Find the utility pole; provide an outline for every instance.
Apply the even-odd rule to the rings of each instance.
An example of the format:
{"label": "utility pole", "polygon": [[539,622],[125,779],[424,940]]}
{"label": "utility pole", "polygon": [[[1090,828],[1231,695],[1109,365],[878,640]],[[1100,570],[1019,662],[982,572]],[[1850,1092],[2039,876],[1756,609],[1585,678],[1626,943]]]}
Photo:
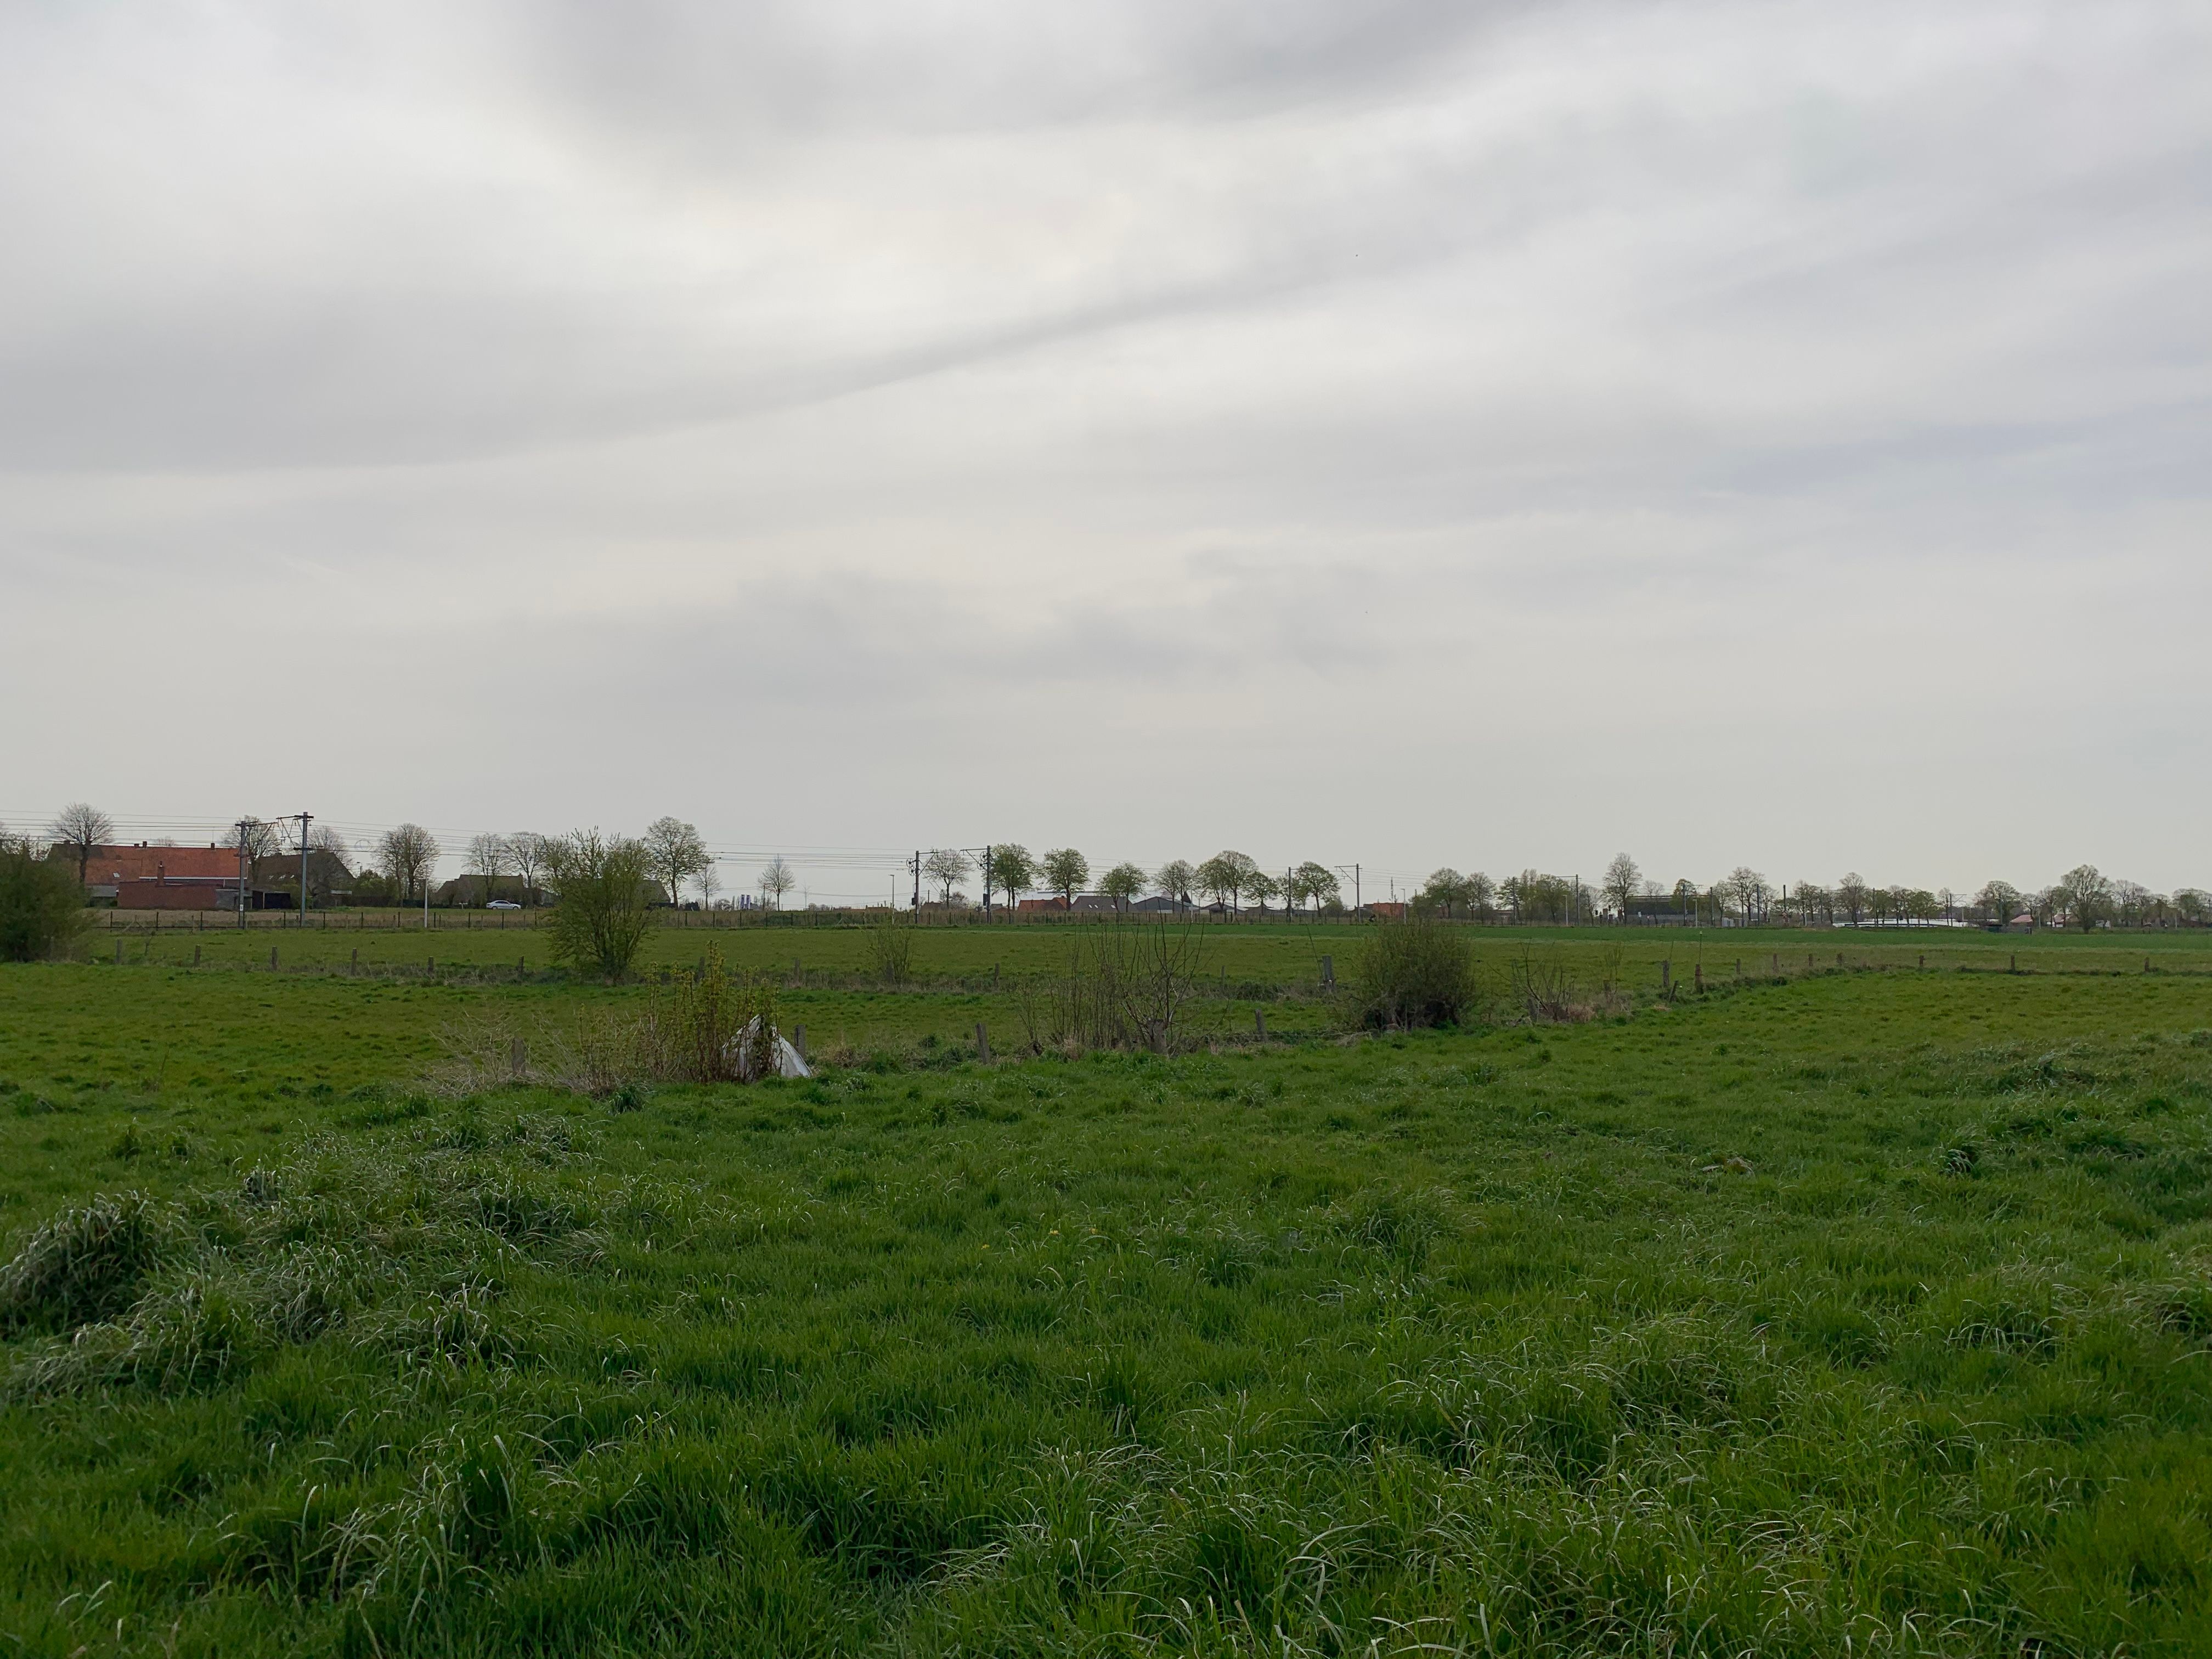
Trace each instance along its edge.
{"label": "utility pole", "polygon": [[237,825],[240,872],[237,896],[238,927],[242,930],[247,927],[246,907],[249,900],[250,871],[248,864],[247,830],[250,820],[242,818]]}
{"label": "utility pole", "polygon": [[913,881],[913,907],[918,920],[921,903],[919,891],[919,884],[922,854],[917,848],[912,855],[911,865]]}
{"label": "utility pole", "polygon": [[992,919],[992,906],[993,858],[994,847],[987,844],[983,851],[981,874],[984,889],[984,919],[988,924]]}
{"label": "utility pole", "polygon": [[300,823],[300,885],[299,905],[301,926],[305,928],[307,920],[308,899],[308,827],[312,816],[303,811],[295,815]]}

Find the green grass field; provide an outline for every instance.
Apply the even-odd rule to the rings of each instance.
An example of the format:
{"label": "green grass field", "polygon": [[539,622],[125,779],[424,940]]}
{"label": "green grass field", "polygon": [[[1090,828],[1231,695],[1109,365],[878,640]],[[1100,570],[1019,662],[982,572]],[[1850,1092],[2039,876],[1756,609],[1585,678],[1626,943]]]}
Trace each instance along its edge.
{"label": "green grass field", "polygon": [[[373,929],[215,934],[94,935],[92,963],[0,969],[1,1637],[21,1654],[2212,1654],[2212,957],[2197,938],[1479,933],[1487,975],[1526,947],[1627,986],[1633,1012],[1583,1024],[1346,1039],[1314,991],[1321,951],[1347,969],[1356,935],[1303,927],[1221,929],[1212,1052],[973,1063],[957,1046],[979,1018],[1014,1036],[1009,985],[1066,947],[1056,928],[945,929],[917,945],[918,989],[868,989],[859,933],[755,929],[713,939],[738,964],[807,977],[784,1006],[848,1059],[811,1083],[654,1091],[633,1109],[534,1086],[458,1097],[420,1088],[453,1027],[639,997],[545,974],[531,931],[434,931],[439,976],[417,970],[422,937]],[[1701,954],[1709,992],[1658,1000],[1657,962],[1686,981]],[[657,933],[654,963],[696,962],[699,929]]]}

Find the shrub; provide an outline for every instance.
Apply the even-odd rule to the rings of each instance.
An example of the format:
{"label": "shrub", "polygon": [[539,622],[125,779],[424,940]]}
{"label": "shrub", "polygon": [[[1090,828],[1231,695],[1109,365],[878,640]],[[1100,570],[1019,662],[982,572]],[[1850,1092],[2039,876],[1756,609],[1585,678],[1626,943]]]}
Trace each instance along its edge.
{"label": "shrub", "polygon": [[550,923],[552,954],[558,960],[590,969],[611,982],[625,976],[633,966],[648,928],[648,857],[641,843],[623,837],[605,839],[596,830],[577,830],[555,845],[548,861],[560,897]]}
{"label": "shrub", "polygon": [[893,920],[886,920],[869,930],[868,941],[872,968],[882,982],[891,987],[906,983],[911,977],[913,927]]}
{"label": "shrub", "polygon": [[1204,939],[1194,927],[1118,921],[1106,927],[1088,929],[1070,945],[1064,968],[1026,980],[1015,988],[1016,1005],[1032,1049],[1075,1053],[1097,1048],[1145,1048],[1167,1054],[1183,1039],[1176,1024],[1195,992],[1203,964]]}
{"label": "shrub", "polygon": [[1417,918],[1376,927],[1355,957],[1349,985],[1354,1023],[1370,1029],[1395,1030],[1458,1024],[1477,999],[1474,951],[1461,931],[1435,920]]}
{"label": "shrub", "polygon": [[63,955],[76,944],[90,921],[83,891],[67,865],[41,858],[29,841],[0,836],[0,960],[25,963]]}

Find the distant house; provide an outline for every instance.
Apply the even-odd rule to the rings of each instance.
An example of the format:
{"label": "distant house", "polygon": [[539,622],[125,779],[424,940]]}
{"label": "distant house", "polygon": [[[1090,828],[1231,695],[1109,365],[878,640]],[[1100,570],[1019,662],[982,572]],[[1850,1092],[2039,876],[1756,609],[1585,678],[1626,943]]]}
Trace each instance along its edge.
{"label": "distant house", "polygon": [[[132,845],[94,847],[83,867],[88,898],[114,902],[119,908],[147,909],[203,909],[236,908],[240,859],[236,847],[169,845],[143,842]],[[49,850],[49,859],[67,865],[77,861],[77,849],[58,843]]]}
{"label": "distant house", "polygon": [[1362,914],[1372,919],[1382,921],[1403,921],[1407,916],[1407,906],[1404,902],[1370,902],[1364,907]]}
{"label": "distant house", "polygon": [[1188,901],[1161,896],[1154,896],[1133,902],[1128,908],[1132,913],[1148,915],[1178,914],[1192,908]]}
{"label": "distant house", "polygon": [[1018,913],[1066,912],[1070,908],[1066,900],[1058,896],[1039,898],[1024,898],[1018,901],[1017,908]]}
{"label": "distant house", "polygon": [[1085,893],[1076,896],[1071,907],[1073,912],[1083,914],[1114,914],[1119,908],[1113,899],[1103,894]]}
{"label": "distant house", "polygon": [[1636,925],[1692,925],[1697,921],[1696,906],[1672,895],[1636,896],[1629,898],[1626,911],[1620,919],[1625,922]]}

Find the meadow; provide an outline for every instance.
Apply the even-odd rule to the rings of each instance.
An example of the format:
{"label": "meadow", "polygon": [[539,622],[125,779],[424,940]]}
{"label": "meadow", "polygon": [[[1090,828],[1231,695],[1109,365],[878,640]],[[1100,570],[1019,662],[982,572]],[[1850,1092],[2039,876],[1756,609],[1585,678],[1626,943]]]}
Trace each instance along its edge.
{"label": "meadow", "polygon": [[[432,930],[438,958],[393,928],[181,934],[95,936],[91,963],[0,969],[0,1634],[23,1654],[2212,1654],[2212,954],[2200,938],[1480,933],[1492,1024],[1368,1037],[1336,1028],[1317,961],[1349,971],[1352,929],[1224,927],[1197,1048],[1173,1055],[973,1054],[975,1022],[1014,1035],[1013,982],[1066,948],[1056,928],[941,929],[918,941],[912,988],[872,986],[858,930],[746,929],[713,939],[738,966],[776,974],[830,1061],[811,1082],[659,1089],[611,1101],[526,1084],[465,1093],[426,1085],[456,1029],[653,996],[550,973],[529,930]],[[1624,989],[1606,1018],[1516,1024],[1503,977],[1526,951]],[[696,963],[698,929],[656,933],[650,974]]]}

